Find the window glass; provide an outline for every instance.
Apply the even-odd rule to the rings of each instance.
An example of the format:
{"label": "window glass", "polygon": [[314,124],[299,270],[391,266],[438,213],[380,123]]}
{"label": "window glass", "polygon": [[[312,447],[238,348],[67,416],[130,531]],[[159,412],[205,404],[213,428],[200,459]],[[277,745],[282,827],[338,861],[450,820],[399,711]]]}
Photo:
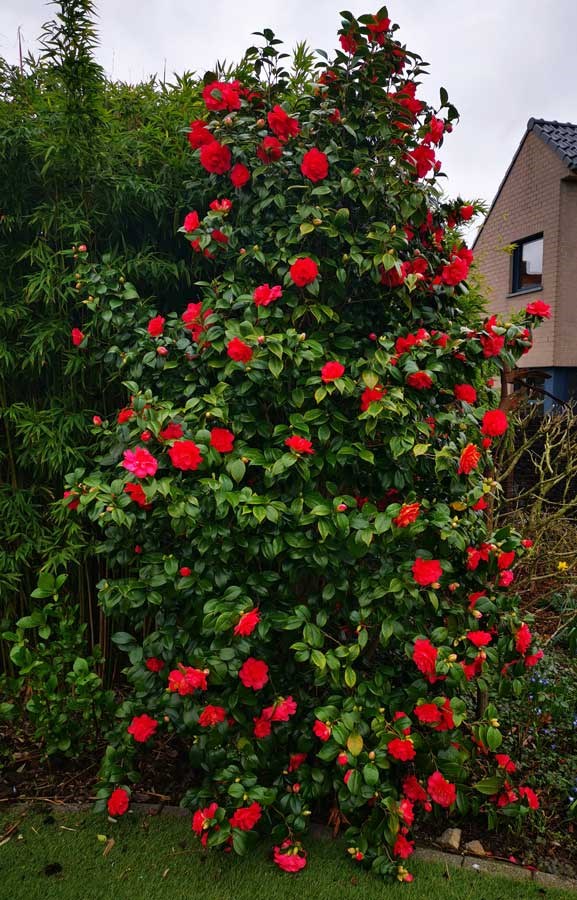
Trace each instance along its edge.
{"label": "window glass", "polygon": [[519,241],[514,252],[513,261],[513,279],[512,292],[518,292],[541,286],[543,269],[543,236]]}

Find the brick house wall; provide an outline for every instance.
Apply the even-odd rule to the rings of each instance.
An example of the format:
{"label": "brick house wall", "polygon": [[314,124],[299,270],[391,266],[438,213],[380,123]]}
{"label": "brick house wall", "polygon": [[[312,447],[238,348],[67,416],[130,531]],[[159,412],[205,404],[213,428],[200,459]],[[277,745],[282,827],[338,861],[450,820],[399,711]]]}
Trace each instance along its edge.
{"label": "brick house wall", "polygon": [[[499,314],[506,321],[510,314],[532,300],[542,299],[552,306],[552,317],[535,331],[533,349],[520,360],[520,366],[534,368],[561,366],[577,366],[577,307],[575,291],[577,284],[577,178],[568,184],[563,179],[572,178],[570,171],[556,153],[533,132],[528,132],[495,200],[494,204],[474,245],[475,258],[481,274],[490,312]],[[543,285],[535,291],[511,294],[512,274],[512,255],[502,249],[519,240],[543,232]]]}

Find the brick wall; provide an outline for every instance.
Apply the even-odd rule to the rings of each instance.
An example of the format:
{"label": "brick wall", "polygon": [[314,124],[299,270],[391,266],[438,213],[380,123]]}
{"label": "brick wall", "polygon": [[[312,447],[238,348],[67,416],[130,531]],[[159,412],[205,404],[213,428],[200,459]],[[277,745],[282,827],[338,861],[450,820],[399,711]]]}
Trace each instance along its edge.
{"label": "brick wall", "polygon": [[[521,366],[542,367],[557,365],[577,366],[577,182],[563,182],[570,173],[557,154],[533,133],[529,131],[524,140],[507,178],[475,244],[475,258],[484,281],[489,310],[499,314],[506,320],[511,313],[532,300],[542,299],[552,306],[552,318],[535,331],[534,348],[519,361]],[[543,259],[543,290],[510,296],[512,258],[503,248],[521,239],[542,232],[544,236]],[[563,291],[558,288],[563,277]]]}

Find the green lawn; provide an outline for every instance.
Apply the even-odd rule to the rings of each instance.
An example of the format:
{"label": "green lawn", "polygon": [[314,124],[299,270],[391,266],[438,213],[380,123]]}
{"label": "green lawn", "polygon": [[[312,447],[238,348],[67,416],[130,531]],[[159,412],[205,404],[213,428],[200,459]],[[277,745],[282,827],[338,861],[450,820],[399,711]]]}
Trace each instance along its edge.
{"label": "green lawn", "polygon": [[[198,900],[378,900],[404,897],[413,900],[514,900],[546,897],[552,900],[575,898],[575,893],[543,889],[530,882],[517,882],[485,875],[416,862],[410,866],[416,881],[407,885],[386,885],[376,877],[356,867],[348,860],[341,843],[318,839],[309,841],[309,866],[295,877],[278,871],[267,856],[265,848],[249,859],[241,859],[214,852],[205,856],[194,839],[187,819],[130,816],[114,825],[105,818],[83,813],[65,815],[28,813],[20,824],[21,839],[16,834],[0,847],[0,898],[7,900]],[[0,817],[0,836],[22,814],[14,810]],[[104,856],[107,845],[102,836],[115,839]]]}

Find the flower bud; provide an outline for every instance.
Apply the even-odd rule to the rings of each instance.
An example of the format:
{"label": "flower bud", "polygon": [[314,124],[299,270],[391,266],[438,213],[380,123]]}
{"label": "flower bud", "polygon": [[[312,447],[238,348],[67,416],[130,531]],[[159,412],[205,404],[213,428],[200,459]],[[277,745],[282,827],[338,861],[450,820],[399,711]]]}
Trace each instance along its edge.
{"label": "flower bud", "polygon": [[457,657],[458,658],[456,654],[453,653],[448,656],[448,662],[453,662],[457,661]]}
{"label": "flower bud", "polygon": [[159,346],[156,351],[159,356],[164,356],[168,355],[168,349],[164,346]]}
{"label": "flower bud", "polygon": [[337,511],[342,512],[346,511],[347,507],[348,506],[344,503],[340,503],[337,507]]}
{"label": "flower bud", "polygon": [[87,246],[84,244],[80,244],[78,247],[78,251],[82,253],[87,251]]}
{"label": "flower bud", "polygon": [[96,415],[94,415],[92,420],[94,425],[98,427],[101,426],[103,421],[100,416]]}
{"label": "flower bud", "polygon": [[141,433],[140,438],[142,441],[147,442],[152,438],[152,435],[150,431],[146,430]]}

